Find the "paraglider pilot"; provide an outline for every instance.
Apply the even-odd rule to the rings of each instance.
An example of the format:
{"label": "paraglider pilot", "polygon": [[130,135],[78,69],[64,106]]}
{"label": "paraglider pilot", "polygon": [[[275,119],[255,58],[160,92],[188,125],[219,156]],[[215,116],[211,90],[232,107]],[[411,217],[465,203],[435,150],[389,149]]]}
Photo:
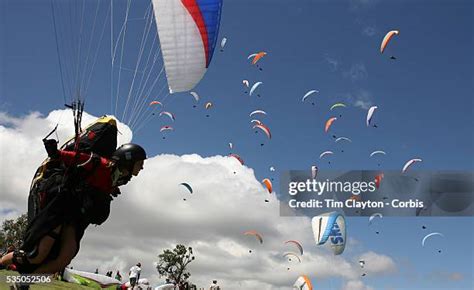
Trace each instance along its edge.
{"label": "paraglider pilot", "polygon": [[120,146],[108,160],[93,153],[83,153],[75,151],[57,150],[57,140],[43,140],[49,159],[64,165],[65,170],[53,174],[51,180],[56,180],[45,187],[43,193],[48,197],[39,201],[44,205],[29,223],[20,250],[16,250],[7,254],[0,259],[0,269],[12,264],[16,266],[19,273],[28,273],[49,274],[58,272],[68,265],[78,252],[81,239],[89,224],[101,225],[108,218],[110,211],[110,202],[120,194],[119,186],[126,184],[143,169],[143,164],[146,157],[146,152],[141,146],[131,143]]}

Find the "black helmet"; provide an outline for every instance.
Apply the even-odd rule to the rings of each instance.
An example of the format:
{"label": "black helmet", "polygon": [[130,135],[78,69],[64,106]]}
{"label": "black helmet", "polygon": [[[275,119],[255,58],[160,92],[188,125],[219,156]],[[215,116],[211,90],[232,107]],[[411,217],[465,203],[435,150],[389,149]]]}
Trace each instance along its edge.
{"label": "black helmet", "polygon": [[144,149],[140,146],[136,144],[130,143],[129,143],[121,145],[114,153],[113,152],[112,159],[116,161],[118,165],[131,166],[133,166],[134,163],[138,161],[145,160],[146,158],[146,153]]}

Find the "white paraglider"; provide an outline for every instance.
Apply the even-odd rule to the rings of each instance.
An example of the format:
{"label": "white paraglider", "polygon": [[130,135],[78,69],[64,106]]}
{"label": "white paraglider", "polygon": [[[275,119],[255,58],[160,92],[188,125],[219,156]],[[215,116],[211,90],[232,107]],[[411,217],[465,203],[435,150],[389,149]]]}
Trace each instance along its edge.
{"label": "white paraglider", "polygon": [[415,163],[416,162],[421,162],[422,160],[423,159],[415,158],[413,159],[412,159],[406,162],[402,169],[402,173],[405,173],[411,165]]}
{"label": "white paraglider", "polygon": [[377,106],[373,106],[369,108],[367,115],[366,121],[366,125],[369,126],[373,117],[373,115],[375,111],[378,107]]}
{"label": "white paraglider", "polygon": [[445,236],[441,233],[437,232],[432,232],[434,233],[427,234],[422,240],[422,246],[424,247],[427,240],[431,237],[435,236],[439,236],[443,237]]}

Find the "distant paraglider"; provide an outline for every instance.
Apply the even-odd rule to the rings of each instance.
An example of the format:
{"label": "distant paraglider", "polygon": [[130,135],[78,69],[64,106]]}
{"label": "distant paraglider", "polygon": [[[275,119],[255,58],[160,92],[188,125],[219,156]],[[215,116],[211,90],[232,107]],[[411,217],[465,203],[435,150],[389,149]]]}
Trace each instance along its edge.
{"label": "distant paraglider", "polygon": [[415,163],[416,162],[421,162],[422,160],[423,159],[415,158],[413,159],[412,159],[406,162],[402,169],[402,173],[405,173],[411,165]]}
{"label": "distant paraglider", "polygon": [[317,245],[322,245],[329,241],[334,254],[338,255],[342,254],[345,248],[346,242],[346,227],[345,220],[344,216],[336,212],[330,212],[317,216],[313,217],[312,222],[312,227],[315,240]]}
{"label": "distant paraglider", "polygon": [[369,225],[371,225],[373,220],[377,217],[382,218],[383,218],[383,215],[380,213],[376,213],[372,214],[369,218]]}
{"label": "distant paraglider", "polygon": [[266,125],[262,124],[257,124],[253,126],[253,129],[257,129],[256,128],[260,129],[265,133],[269,140],[270,138],[271,140],[271,134],[270,130]]}
{"label": "distant paraglider", "polygon": [[311,95],[315,93],[319,93],[319,91],[317,90],[311,90],[309,91],[303,96],[302,101],[303,102]]}
{"label": "distant paraglider", "polygon": [[173,131],[174,129],[173,127],[169,126],[166,125],[166,126],[161,127],[160,132],[167,131]]}
{"label": "distant paraglider", "polygon": [[336,122],[337,118],[335,117],[333,117],[331,118],[326,121],[325,128],[325,132],[327,133],[332,125],[335,120]]}
{"label": "distant paraglider", "polygon": [[248,231],[244,232],[244,235],[249,235],[253,236],[258,240],[260,244],[263,244],[263,239],[262,235],[260,235],[257,231],[253,230]]}
{"label": "distant paraglider", "polygon": [[299,277],[298,278],[295,282],[292,289],[295,290],[313,290],[313,288],[312,284],[310,280],[306,275],[303,275]]}
{"label": "distant paraglider", "polygon": [[196,102],[198,102],[200,99],[199,95],[195,92],[193,91],[189,93],[192,95]]}
{"label": "distant paraglider", "polygon": [[273,192],[273,188],[272,183],[268,178],[266,178],[262,180],[262,183],[270,194]]}
{"label": "distant paraglider", "polygon": [[267,53],[262,51],[262,52],[255,53],[248,56],[248,59],[252,59],[252,65],[258,64],[256,63],[262,58],[267,55]]}
{"label": "distant paraglider", "polygon": [[161,102],[157,101],[152,101],[152,103],[151,101],[149,105],[151,106],[154,105],[159,105],[163,106],[163,104]]}
{"label": "distant paraglider", "polygon": [[159,115],[160,117],[164,115],[168,116],[172,121],[175,121],[175,117],[172,113],[165,111],[161,112]]}
{"label": "distant paraglider", "polygon": [[386,155],[386,152],[379,150],[375,151],[373,151],[370,155],[370,157],[372,157],[377,154],[381,154]]}
{"label": "distant paraglider", "polygon": [[347,106],[343,103],[336,103],[332,105],[330,109],[330,111],[331,111],[336,108],[341,107],[345,107]]}
{"label": "distant paraglider", "polygon": [[426,235],[422,240],[422,246],[424,247],[427,240],[431,237],[435,236],[439,236],[443,237],[445,236],[441,233],[437,232],[433,232],[431,233]]}
{"label": "distant paraglider", "polygon": [[399,31],[397,30],[393,30],[391,31],[390,31],[386,34],[381,43],[380,49],[380,53],[383,53],[388,44],[393,37],[394,36],[399,34]]}
{"label": "distant paraglider", "polygon": [[321,153],[319,157],[320,159],[325,156],[328,155],[330,155],[335,154],[331,151],[325,151]]}
{"label": "distant paraglider", "polygon": [[[252,95],[257,88],[264,83],[262,82],[256,82],[252,87],[250,90],[249,95],[252,96]],[[258,96],[260,96],[259,94]]]}
{"label": "distant paraglider", "polygon": [[184,183],[180,183],[180,185],[184,186],[192,195],[193,191],[193,190],[191,186],[187,183],[183,182]]}
{"label": "distant paraglider", "polygon": [[228,155],[230,156],[228,157],[232,157],[239,161],[240,164],[243,165],[244,165],[244,161],[239,155],[232,153]]}
{"label": "distant paraglider", "polygon": [[287,258],[292,257],[296,258],[297,259],[299,263],[301,263],[301,259],[296,253],[290,252],[286,252],[288,253],[284,253],[283,256]]}
{"label": "distant paraglider", "polygon": [[256,114],[260,114],[267,115],[267,113],[265,111],[261,110],[256,110],[252,112],[251,112],[249,116],[251,117]]}
{"label": "distant paraglider", "polygon": [[345,137],[338,137],[335,141],[336,143],[343,140],[348,142],[352,142],[353,141],[349,138]]}
{"label": "distant paraglider", "polygon": [[294,244],[298,249],[300,253],[300,255],[303,255],[303,248],[300,242],[299,242],[295,240],[289,240],[284,243],[286,244]]}
{"label": "distant paraglider", "polygon": [[384,177],[384,174],[382,173],[377,175],[376,174],[374,181],[375,181],[375,185],[377,189],[379,188]]}
{"label": "distant paraglider", "polygon": [[378,107],[377,106],[373,106],[369,108],[367,115],[366,121],[367,127],[369,126],[371,122],[375,111]]}
{"label": "distant paraglider", "polygon": [[227,38],[225,37],[223,37],[220,44],[221,48],[221,50],[219,51],[223,52],[224,50],[225,44],[226,46]]}

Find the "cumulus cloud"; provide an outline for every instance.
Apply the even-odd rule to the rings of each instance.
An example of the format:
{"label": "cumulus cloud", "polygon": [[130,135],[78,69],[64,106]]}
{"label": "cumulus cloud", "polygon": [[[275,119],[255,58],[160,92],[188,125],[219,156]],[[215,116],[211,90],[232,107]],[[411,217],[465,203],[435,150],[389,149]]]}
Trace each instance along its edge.
{"label": "cumulus cloud", "polygon": [[[0,111],[0,143],[1,161],[3,168],[8,170],[1,170],[0,177],[0,192],[2,192],[2,206],[0,209],[14,211],[20,214],[26,211],[26,202],[29,190],[30,182],[36,169],[47,156],[43,146],[42,139],[58,124],[58,131],[49,138],[59,138],[61,143],[72,137],[74,131],[71,111],[66,110],[57,110],[52,112],[46,116],[42,116],[39,112],[34,112],[22,117],[13,117]],[[128,142],[132,139],[132,134],[129,128],[119,122],[118,126],[120,133],[118,139],[119,144]],[[88,124],[97,118],[84,112],[83,119],[83,123]]]}
{"label": "cumulus cloud", "polygon": [[352,280],[346,282],[341,289],[342,290],[372,290],[375,289],[371,287],[364,284],[362,281],[358,280]]}
{"label": "cumulus cloud", "polygon": [[365,273],[370,274],[378,274],[376,275],[393,273],[397,270],[395,262],[389,256],[383,255],[378,254],[374,252],[368,252],[361,254],[359,260],[365,260],[366,262],[363,269]]}
{"label": "cumulus cloud", "polygon": [[[315,246],[311,230],[310,219],[306,217],[280,218],[278,201],[274,195],[269,196],[255,176],[252,169],[241,165],[236,159],[225,156],[204,157],[194,154],[179,156],[171,154],[163,154],[147,158],[142,173],[122,189],[122,194],[113,201],[110,218],[100,227],[90,226],[82,240],[80,252],[71,265],[80,270],[93,271],[98,267],[101,273],[111,270],[128,273],[128,268],[138,262],[142,263],[143,273],[153,284],[162,281],[154,268],[157,255],[179,243],[193,247],[196,260],[190,264],[191,281],[199,286],[206,286],[215,278],[227,289],[287,289],[301,273],[306,273],[313,279],[337,278],[350,281],[348,285],[353,285],[360,275],[358,264],[339,256],[333,256],[331,252]],[[1,220],[11,216],[14,210],[18,215],[26,211],[28,188],[32,175],[45,156],[41,138],[59,122],[58,137],[63,140],[72,133],[72,122],[69,111],[53,111],[45,117],[36,112],[19,118],[0,113],[0,149],[2,153],[2,167],[12,163],[17,165],[1,172],[0,190],[2,194]],[[302,242],[305,251],[301,263],[284,258],[282,253],[293,250],[284,242],[290,238]],[[383,256],[367,253],[368,257],[384,269],[389,269],[391,264]],[[132,131],[120,124],[120,143],[131,141]],[[242,235],[246,230],[256,230],[263,235],[264,243],[260,244],[254,237]],[[185,181],[193,187],[192,195],[180,184]],[[84,124],[96,117],[84,114]],[[266,197],[270,203],[263,202]]]}

